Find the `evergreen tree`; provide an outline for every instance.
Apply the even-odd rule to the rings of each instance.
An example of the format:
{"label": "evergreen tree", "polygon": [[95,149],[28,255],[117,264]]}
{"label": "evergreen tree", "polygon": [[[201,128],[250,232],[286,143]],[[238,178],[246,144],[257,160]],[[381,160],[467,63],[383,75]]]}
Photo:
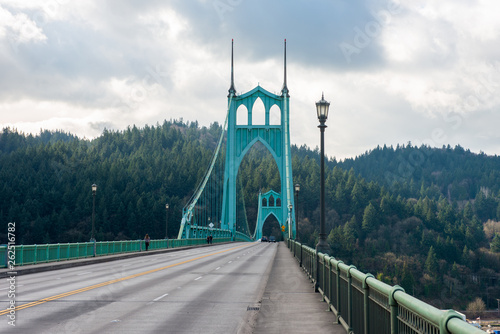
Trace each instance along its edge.
{"label": "evergreen tree", "polygon": [[400,284],[401,284],[406,293],[413,295],[414,295],[415,278],[409,269],[407,263],[405,262],[403,266],[403,270]]}
{"label": "evergreen tree", "polygon": [[368,206],[365,208],[363,216],[362,225],[362,230],[366,233],[368,233],[372,231],[377,227],[378,223],[378,215],[376,210],[373,204],[370,202]]}
{"label": "evergreen tree", "polygon": [[343,230],[344,240],[345,242],[344,247],[349,251],[353,251],[355,248],[356,241],[357,237],[356,226],[357,222],[356,221],[356,217],[352,216],[351,220],[347,223],[344,226]]}
{"label": "evergreen tree", "polygon": [[500,253],[500,235],[499,233],[495,233],[495,235],[490,245],[490,248],[492,252]]}
{"label": "evergreen tree", "polygon": [[425,262],[425,269],[431,276],[435,276],[438,272],[438,263],[436,255],[433,246],[431,246],[428,253],[427,258]]}

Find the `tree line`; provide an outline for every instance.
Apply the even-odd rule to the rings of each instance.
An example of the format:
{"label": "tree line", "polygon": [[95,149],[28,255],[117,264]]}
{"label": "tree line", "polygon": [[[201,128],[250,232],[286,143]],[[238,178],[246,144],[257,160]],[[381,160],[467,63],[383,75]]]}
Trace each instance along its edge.
{"label": "tree line", "polygon": [[[500,158],[471,152],[460,147],[431,148],[427,146],[415,147],[409,144],[395,147],[379,147],[356,158],[338,161],[334,158],[327,158],[325,175],[328,241],[332,255],[391,284],[399,284],[408,292],[426,300],[441,308],[451,307],[460,309],[477,296],[481,296],[490,308],[496,305],[495,295],[499,295],[500,247]],[[105,130],[97,139],[88,140],[60,131],[42,131],[37,135],[24,134],[6,127],[0,135],[0,219],[5,222],[16,222],[18,243],[29,244],[88,241],[90,237],[92,206],[91,184],[96,183],[96,240],[122,240],[142,238],[146,232],[154,238],[163,238],[165,234],[165,203],[169,203],[169,237],[176,237],[183,207],[202,178],[211,158],[222,128],[217,122],[208,127],[200,127],[197,122],[170,121],[141,128],[132,126],[122,131]],[[319,229],[319,151],[305,146],[292,146],[292,165],[294,181],[302,186],[296,206],[299,215],[298,230],[300,241],[312,247],[317,243]],[[258,191],[280,190],[280,178],[277,165],[263,146],[255,145],[243,160],[238,175],[245,206],[250,232],[255,228]],[[0,238],[6,241],[6,233],[0,230]],[[272,234],[276,234],[278,224],[274,222]]]}

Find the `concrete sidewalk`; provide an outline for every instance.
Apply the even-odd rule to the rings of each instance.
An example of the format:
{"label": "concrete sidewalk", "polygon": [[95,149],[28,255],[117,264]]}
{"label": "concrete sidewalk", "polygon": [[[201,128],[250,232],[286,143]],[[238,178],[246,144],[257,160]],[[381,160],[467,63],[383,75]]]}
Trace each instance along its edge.
{"label": "concrete sidewalk", "polygon": [[284,243],[280,241],[263,297],[259,312],[252,332],[260,334],[273,333],[284,333],[288,334],[301,333],[324,333],[345,334],[346,332],[342,326],[334,323],[335,319],[333,313],[328,311],[327,303],[323,302],[319,293],[314,292],[313,285],[307,276]]}

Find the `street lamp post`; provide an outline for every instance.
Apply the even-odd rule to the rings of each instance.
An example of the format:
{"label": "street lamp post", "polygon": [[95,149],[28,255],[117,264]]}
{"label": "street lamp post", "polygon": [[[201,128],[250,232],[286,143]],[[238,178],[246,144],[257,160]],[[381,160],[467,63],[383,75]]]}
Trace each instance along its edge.
{"label": "street lamp post", "polygon": [[316,102],[317,116],[320,123],[319,127],[321,135],[321,145],[320,178],[320,227],[319,240],[316,246],[317,251],[325,254],[329,252],[329,247],[326,241],[325,224],[325,186],[324,163],[324,132],[326,127],[325,123],[328,117],[329,107],[330,103],[324,100],[324,96],[322,93],[322,98],[320,101]]}
{"label": "street lamp post", "polygon": [[295,215],[296,233],[296,240],[300,240],[299,236],[298,221],[298,197],[300,189],[300,184],[296,183],[294,187],[295,191],[295,204],[296,206],[295,211]]}
{"label": "street lamp post", "polygon": [[169,206],[168,202],[165,206],[166,210],[166,226],[165,239],[168,239],[168,214]]}
{"label": "street lamp post", "polygon": [[288,205],[289,213],[289,220],[288,218],[289,224],[288,228],[289,230],[289,239],[293,239],[292,224],[292,213],[293,205],[291,204]]}
{"label": "street lamp post", "polygon": [[96,194],[97,186],[96,184],[92,184],[92,188],[93,202],[92,219],[92,223],[91,242],[95,242],[96,241],[95,236],[95,198]]}

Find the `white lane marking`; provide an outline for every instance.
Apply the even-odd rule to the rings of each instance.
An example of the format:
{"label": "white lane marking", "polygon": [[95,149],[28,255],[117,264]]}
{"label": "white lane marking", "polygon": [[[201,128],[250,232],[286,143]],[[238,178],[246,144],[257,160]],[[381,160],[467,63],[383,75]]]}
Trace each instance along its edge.
{"label": "white lane marking", "polygon": [[90,272],[84,272],[76,275],[79,276],[87,274],[91,273],[93,273],[89,271]]}
{"label": "white lane marking", "polygon": [[153,301],[157,301],[165,297],[166,296],[168,296],[168,293],[165,294],[154,299],[153,300]]}
{"label": "white lane marking", "polygon": [[232,261],[227,262],[230,263],[232,263]]}
{"label": "white lane marking", "polygon": [[201,276],[199,278],[198,276],[195,280],[194,278],[195,281],[201,279],[203,277]]}
{"label": "white lane marking", "polygon": [[218,270],[222,267],[218,267],[214,270]]}

